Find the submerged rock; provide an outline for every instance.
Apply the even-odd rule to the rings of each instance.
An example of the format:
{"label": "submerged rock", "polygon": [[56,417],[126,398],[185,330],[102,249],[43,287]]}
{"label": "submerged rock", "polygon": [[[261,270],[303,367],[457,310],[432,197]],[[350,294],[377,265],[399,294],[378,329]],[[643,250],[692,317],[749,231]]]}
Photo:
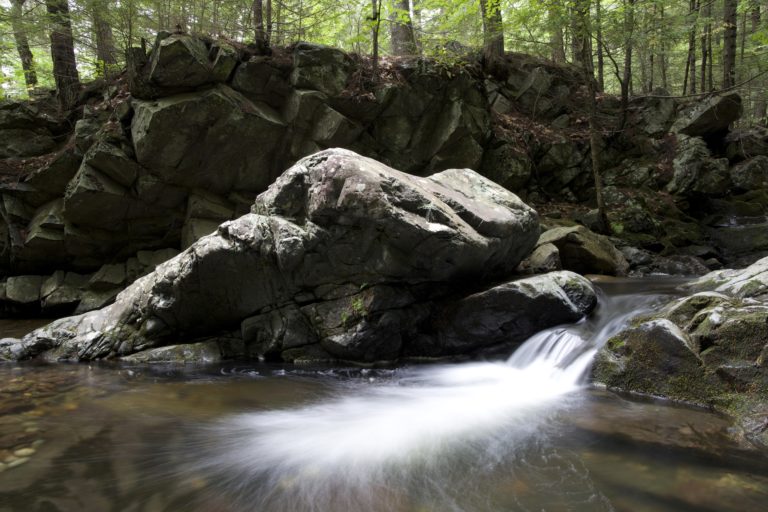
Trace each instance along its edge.
{"label": "submerged rock", "polygon": [[[509,275],[534,246],[539,232],[537,214],[513,194],[468,169],[452,169],[424,178],[413,177],[346,150],[327,150],[301,160],[258,197],[251,213],[221,225],[215,233],[205,237],[122,292],[111,306],[83,315],[61,319],[14,342],[3,341],[0,353],[5,359],[24,359],[43,354],[45,358],[83,360],[123,356],[168,344],[171,339],[194,338],[243,326],[244,355],[268,356],[275,353],[292,361],[308,351],[327,354],[330,358],[369,361],[419,355],[442,355],[455,352],[454,348],[430,347],[426,354],[419,350],[420,319],[426,320],[436,299],[456,294],[460,288]],[[540,292],[565,306],[563,315],[551,314],[555,324],[588,312],[589,304],[575,298],[591,294],[590,285],[574,275],[549,278],[556,284]],[[535,320],[533,328],[547,328],[546,321]],[[312,350],[295,351],[302,341]]]}

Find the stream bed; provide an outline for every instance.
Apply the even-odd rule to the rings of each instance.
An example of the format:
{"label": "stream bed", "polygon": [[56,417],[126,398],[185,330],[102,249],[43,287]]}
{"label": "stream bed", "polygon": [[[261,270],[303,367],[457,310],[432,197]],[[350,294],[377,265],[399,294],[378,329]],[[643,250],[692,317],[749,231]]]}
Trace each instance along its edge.
{"label": "stream bed", "polygon": [[[768,457],[737,440],[731,422],[710,412],[654,400],[630,399],[589,386],[585,379],[593,351],[629,316],[673,294],[674,282],[612,282],[600,284],[604,292],[598,313],[586,323],[550,330],[533,337],[507,361],[402,366],[394,368],[301,367],[250,363],[209,366],[132,366],[113,364],[0,364],[0,511],[412,511],[730,511],[763,510],[768,502]],[[2,322],[2,336],[17,335],[34,324]]]}

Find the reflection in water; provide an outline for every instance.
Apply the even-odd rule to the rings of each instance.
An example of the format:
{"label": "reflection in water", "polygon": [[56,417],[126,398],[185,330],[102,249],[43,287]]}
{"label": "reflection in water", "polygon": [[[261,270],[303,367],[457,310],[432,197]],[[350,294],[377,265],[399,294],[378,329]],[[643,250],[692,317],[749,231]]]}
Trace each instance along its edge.
{"label": "reflection in water", "polygon": [[277,368],[265,365],[201,369],[132,367],[0,365],[0,511],[224,511],[472,511],[626,511],[761,510],[768,498],[768,467],[764,456],[743,450],[726,437],[727,422],[705,411],[677,408],[661,403],[629,401],[607,392],[585,389],[584,378],[595,348],[618,328],[628,313],[651,305],[659,297],[616,288],[603,298],[597,315],[577,325],[552,329],[533,337],[506,362],[410,367],[386,370]]}

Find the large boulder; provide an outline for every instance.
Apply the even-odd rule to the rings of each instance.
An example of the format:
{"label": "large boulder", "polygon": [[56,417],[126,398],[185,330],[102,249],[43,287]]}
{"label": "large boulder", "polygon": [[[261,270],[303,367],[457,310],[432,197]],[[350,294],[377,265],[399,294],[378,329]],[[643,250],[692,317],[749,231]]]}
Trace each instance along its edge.
{"label": "large boulder", "polygon": [[345,87],[352,67],[351,59],[345,53],[340,50],[317,44],[301,42],[295,46],[293,56],[294,69],[291,75],[291,82],[297,89],[314,89],[331,96],[338,95]]}
{"label": "large boulder", "polygon": [[678,137],[677,151],[672,163],[673,167],[673,178],[667,185],[666,190],[670,193],[680,195],[702,194],[707,195],[724,195],[730,187],[730,177],[728,171],[728,160],[724,158],[713,158],[704,140],[698,137],[690,137],[682,135]]}
{"label": "large boulder", "polygon": [[535,333],[549,326],[575,322],[591,311],[598,301],[590,281],[572,272],[560,271],[501,284],[451,303],[440,310],[436,316],[436,345],[442,353],[466,353],[470,350],[501,344],[519,344]]}
{"label": "large boulder", "polygon": [[760,155],[742,162],[736,165],[731,169],[730,174],[734,187],[741,190],[746,191],[763,188],[768,188],[768,156],[764,156]]}
{"label": "large boulder", "polygon": [[559,227],[548,230],[541,235],[537,243],[537,248],[550,244],[554,245],[558,250],[562,268],[584,274],[591,273],[622,276],[627,274],[629,265],[622,253],[611,242],[607,237],[595,233],[583,226],[575,226],[571,227]]}
{"label": "large boulder", "polygon": [[232,73],[237,63],[237,51],[230,45],[223,42],[215,42],[208,45],[200,38],[184,34],[171,34],[164,33],[157,41],[153,49],[149,65],[148,78],[151,83],[161,88],[175,90],[185,90],[194,89],[206,84],[226,81]]}
{"label": "large boulder", "polygon": [[[2,347],[3,358],[24,359],[44,353],[51,359],[92,359],[121,356],[168,344],[169,340],[231,330],[252,317],[293,307],[292,319],[298,308],[311,333],[307,340],[320,339],[319,348],[337,358],[369,361],[409,354],[415,332],[397,322],[410,322],[396,311],[450,292],[450,283],[471,283],[508,275],[532,249],[538,236],[537,214],[514,195],[469,169],[451,169],[423,179],[411,176],[345,150],[328,150],[301,160],[258,197],[252,213],[221,225],[216,233],[203,238],[126,289],[111,306],[83,315],[59,320],[17,341],[5,341]],[[567,289],[584,290],[583,282],[574,288],[571,277],[551,290],[561,298]],[[385,294],[387,286],[406,290],[397,297]],[[369,300],[360,295],[368,289],[376,289]],[[390,335],[403,329],[406,334],[393,341]],[[262,336],[253,336],[261,346],[270,346]],[[375,335],[350,336],[368,330]]]}
{"label": "large boulder", "polygon": [[740,95],[736,92],[730,92],[722,95],[717,95],[702,101],[694,103],[689,107],[678,114],[678,118],[672,126],[672,131],[694,137],[725,134],[732,123],[740,118],[742,113],[742,101]]}
{"label": "large boulder", "polygon": [[225,195],[238,190],[257,192],[264,190],[277,176],[276,167],[284,126],[279,114],[266,104],[251,101],[228,87],[222,85],[203,92],[177,95],[154,101],[135,101],[135,110],[131,130],[138,162],[169,183],[190,188],[198,188]]}

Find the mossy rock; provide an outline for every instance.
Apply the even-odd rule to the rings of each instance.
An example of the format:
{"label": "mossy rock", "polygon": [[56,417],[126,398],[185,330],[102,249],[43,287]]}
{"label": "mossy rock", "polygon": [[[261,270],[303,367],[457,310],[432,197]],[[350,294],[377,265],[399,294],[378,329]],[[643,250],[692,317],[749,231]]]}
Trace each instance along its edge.
{"label": "mossy rock", "polygon": [[669,320],[661,319],[646,322],[626,330],[610,340],[599,353],[593,371],[594,378],[611,388],[659,396],[663,396],[695,404],[708,405],[722,390],[715,376],[705,368],[697,353],[693,350],[688,336]]}

